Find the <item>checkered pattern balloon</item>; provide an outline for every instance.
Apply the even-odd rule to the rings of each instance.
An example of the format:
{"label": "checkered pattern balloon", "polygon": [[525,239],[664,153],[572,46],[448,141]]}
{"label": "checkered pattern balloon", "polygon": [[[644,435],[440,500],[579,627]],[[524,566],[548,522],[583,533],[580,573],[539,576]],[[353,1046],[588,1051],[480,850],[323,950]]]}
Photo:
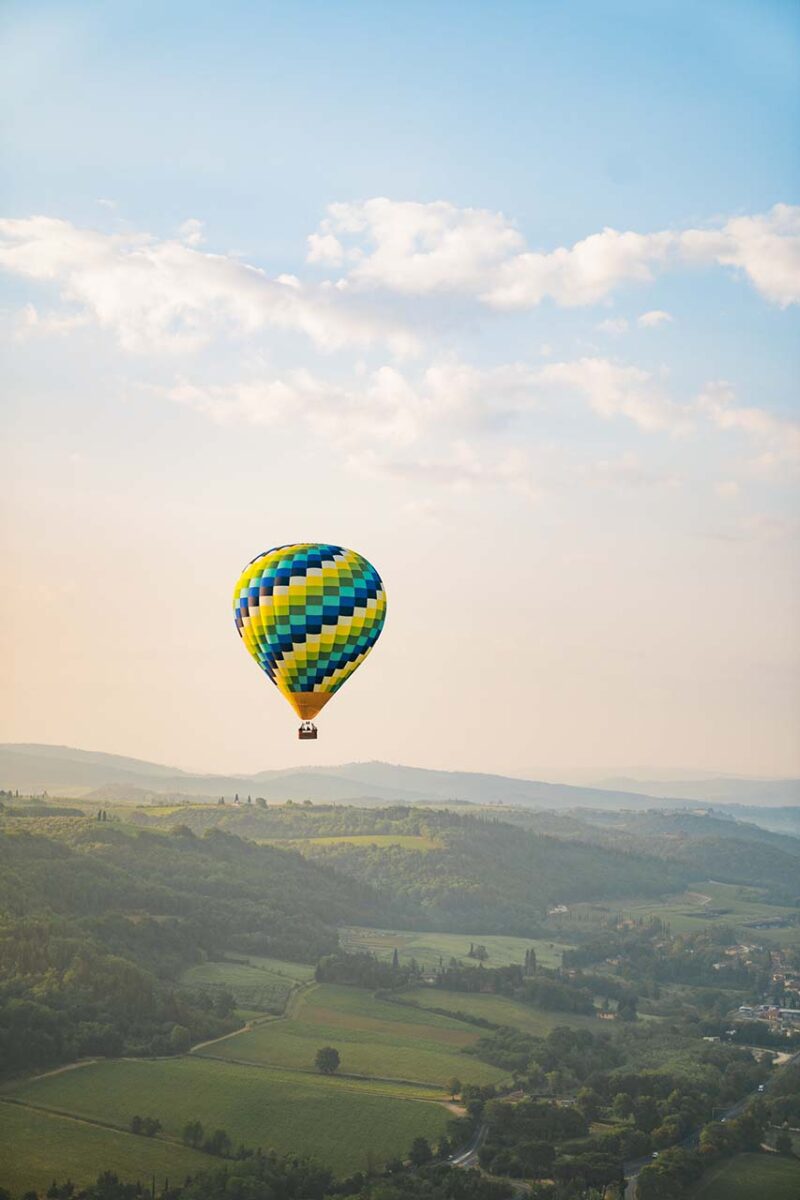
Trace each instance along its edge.
{"label": "checkered pattern balloon", "polygon": [[268,550],[251,561],[241,575],[234,590],[234,613],[236,626],[248,651],[304,720],[311,720],[363,661],[378,639],[385,621],[386,597],[381,579],[369,562],[356,552],[329,544],[299,543]]}

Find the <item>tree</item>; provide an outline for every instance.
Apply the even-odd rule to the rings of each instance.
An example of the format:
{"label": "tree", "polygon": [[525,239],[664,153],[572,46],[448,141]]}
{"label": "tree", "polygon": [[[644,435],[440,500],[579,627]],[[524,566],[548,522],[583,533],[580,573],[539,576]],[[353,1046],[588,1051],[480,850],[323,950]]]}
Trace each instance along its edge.
{"label": "tree", "polygon": [[443,1135],[440,1139],[437,1148],[437,1157],[440,1159],[448,1159],[452,1153],[452,1146],[446,1135]]}
{"label": "tree", "polygon": [[184,1144],[197,1148],[202,1144],[204,1132],[202,1124],[198,1119],[187,1123],[184,1128],[182,1138]]}
{"label": "tree", "polygon": [[577,1093],[576,1103],[588,1121],[595,1120],[599,1115],[602,1105],[601,1098],[596,1091],[590,1088],[584,1087]]}
{"label": "tree", "polygon": [[618,1092],[614,1097],[612,1106],[612,1110],[615,1117],[625,1120],[631,1115],[633,1108],[631,1097],[626,1092]]}
{"label": "tree", "polygon": [[261,808],[266,809],[267,807],[267,800],[263,797],[256,797],[256,805]]}
{"label": "tree", "polygon": [[629,1022],[637,1021],[636,999],[633,997],[624,997],[618,1001],[617,1010],[617,1015],[619,1020]]}
{"label": "tree", "polygon": [[518,1156],[527,1173],[536,1177],[544,1177],[551,1174],[556,1155],[555,1147],[550,1143],[542,1141],[526,1141],[518,1144],[516,1148]]}
{"label": "tree", "polygon": [[453,1101],[461,1093],[462,1087],[461,1080],[457,1077],[452,1077],[448,1083],[447,1090],[450,1094]]}
{"label": "tree", "polygon": [[191,1044],[191,1036],[189,1031],[185,1026],[178,1024],[174,1024],[169,1036],[170,1046],[174,1053],[183,1053],[187,1051]]}
{"label": "tree", "polygon": [[233,1014],[236,1004],[236,999],[233,993],[226,989],[221,989],[215,996],[213,1002],[213,1010],[216,1015],[222,1018],[227,1018]]}
{"label": "tree", "polygon": [[409,1153],[409,1159],[413,1166],[421,1166],[428,1162],[432,1159],[432,1151],[429,1143],[426,1138],[420,1136],[413,1140]]}
{"label": "tree", "polygon": [[336,1072],[340,1065],[341,1058],[337,1049],[327,1046],[319,1049],[316,1054],[315,1059],[315,1065],[317,1070],[321,1073],[330,1075]]}
{"label": "tree", "polygon": [[787,1155],[792,1154],[793,1148],[793,1140],[789,1130],[780,1130],[775,1139],[775,1149],[781,1154]]}
{"label": "tree", "polygon": [[395,946],[393,953],[392,960],[392,970],[399,970],[399,955],[398,950]]}
{"label": "tree", "polygon": [[639,1098],[633,1106],[634,1118],[637,1127],[647,1133],[651,1132],[659,1122],[660,1116],[658,1105],[654,1097],[646,1095]]}
{"label": "tree", "polygon": [[203,1148],[207,1153],[221,1157],[229,1157],[232,1149],[232,1144],[229,1136],[225,1130],[217,1129],[205,1142]]}
{"label": "tree", "polygon": [[130,1132],[138,1135],[142,1133],[142,1118],[138,1115],[134,1115],[131,1120],[130,1125]]}
{"label": "tree", "polygon": [[488,951],[485,945],[481,944],[474,946],[473,957],[482,963],[488,959],[489,955]]}

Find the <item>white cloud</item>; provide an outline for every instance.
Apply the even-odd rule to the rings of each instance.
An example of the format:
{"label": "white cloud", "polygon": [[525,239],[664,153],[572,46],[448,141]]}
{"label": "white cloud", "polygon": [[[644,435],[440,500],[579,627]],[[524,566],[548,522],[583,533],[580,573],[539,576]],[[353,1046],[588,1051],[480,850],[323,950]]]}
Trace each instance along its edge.
{"label": "white cloud", "polygon": [[740,486],[738,482],[734,480],[721,480],[715,486],[715,493],[722,499],[728,500],[735,499],[739,494],[740,490]]}
{"label": "white cloud", "polygon": [[[328,244],[328,238],[342,245],[335,235],[351,243],[347,255],[351,265],[348,278],[353,284],[385,287],[398,292],[418,295],[440,291],[470,291],[482,288],[486,277],[504,260],[523,246],[523,239],[502,214],[471,208],[461,209],[445,201],[431,203],[399,202],[380,197],[361,203],[341,203],[328,206],[328,216],[321,224],[317,237]],[[317,262],[320,241],[309,244]]]}
{"label": "white cloud", "polygon": [[680,251],[687,262],[714,263],[741,269],[761,294],[781,307],[800,302],[800,207],[777,203],[768,214],[732,218],[719,230],[686,230],[680,236]]}
{"label": "white cloud", "polygon": [[602,459],[595,463],[591,472],[591,481],[602,486],[607,486],[626,491],[630,489],[642,490],[657,487],[667,487],[674,488],[680,486],[681,480],[679,476],[673,473],[666,474],[648,467],[642,461],[640,456],[631,452],[609,459]]}
{"label": "white cloud", "polygon": [[785,463],[800,463],[800,423],[780,417],[761,407],[736,405],[734,388],[728,383],[721,381],[708,384],[697,400],[697,409],[719,430],[741,433],[761,450],[755,465],[766,468]]}
{"label": "white cloud", "polygon": [[549,297],[562,307],[589,306],[604,299],[619,285],[628,282],[646,282],[652,279],[655,266],[666,263],[670,249],[671,234],[643,235],[606,229],[583,240],[568,248],[560,248],[548,253],[524,253],[509,259],[501,266],[494,279],[488,281],[481,298],[495,308],[516,309],[534,307]]}
{"label": "white cloud", "polygon": [[319,263],[336,266],[341,265],[344,260],[344,250],[338,239],[331,234],[321,234],[313,233],[307,238],[308,246],[307,261],[311,263]]}
{"label": "white cloud", "polygon": [[437,439],[446,441],[500,427],[517,414],[535,406],[537,374],[522,365],[511,365],[484,371],[456,361],[432,365],[413,380],[388,364],[370,373],[355,371],[353,381],[345,385],[314,375],[307,370],[293,370],[278,378],[260,378],[223,385],[196,384],[185,380],[163,390],[168,399],[200,412],[219,423],[240,423],[262,426],[303,422],[316,434],[343,446],[370,445],[401,447],[417,443],[433,432]]}
{"label": "white cloud", "polygon": [[629,323],[627,319],[623,317],[617,318],[609,318],[599,323],[597,326],[598,331],[609,334],[618,335],[627,332],[629,328]]}
{"label": "white cloud", "polygon": [[771,542],[797,539],[800,535],[800,519],[760,513],[743,519],[740,525],[741,535],[746,539]]}
{"label": "white cloud", "polygon": [[179,233],[183,241],[190,246],[197,246],[201,244],[205,241],[204,230],[204,223],[198,219],[194,218],[189,218],[182,223],[179,227]]}
{"label": "white cloud", "polygon": [[[531,308],[548,298],[565,307],[594,304],[604,299],[623,283],[647,283],[663,270],[711,264],[742,270],[762,296],[781,306],[800,301],[800,208],[779,204],[766,214],[733,218],[715,228],[643,233],[606,228],[569,246],[546,251],[528,250],[520,233],[503,214],[481,209],[460,209],[444,200],[426,204],[377,198],[360,203],[334,204],[309,241],[309,259],[347,265],[346,283],[353,287],[383,288],[403,294],[422,295],[437,292],[464,293],[500,310]],[[670,318],[656,309],[640,321],[646,327]]]}
{"label": "white cloud", "polygon": [[124,348],[134,351],[163,350],[192,351],[220,332],[251,336],[267,327],[302,332],[324,349],[383,342],[398,354],[414,351],[417,341],[402,325],[382,319],[328,285],[308,286],[291,277],[271,278],[262,270],[229,256],[199,251],[196,242],[201,233],[196,222],[185,223],[181,232],[192,244],[173,240],[158,240],[144,233],[107,234],[78,228],[68,222],[44,217],[0,221],[0,269],[56,287],[62,299],[90,315],[98,325],[114,333]]}
{"label": "white cloud", "polygon": [[606,419],[623,416],[647,432],[663,431],[675,434],[685,434],[691,427],[691,413],[687,407],[677,404],[665,395],[662,388],[651,374],[634,366],[618,364],[602,358],[585,358],[571,362],[552,363],[541,369],[539,379],[543,382],[577,393],[595,413]]}
{"label": "white cloud", "polygon": [[[597,357],[534,366],[518,363],[483,370],[454,359],[432,364],[423,370],[403,371],[388,364],[370,372],[360,363],[344,383],[302,369],[220,385],[184,381],[162,391],[173,402],[188,407],[217,422],[301,430],[340,451],[347,467],[366,476],[400,479],[423,486],[461,491],[497,486],[531,498],[566,484],[619,491],[677,488],[684,482],[684,474],[644,458],[633,448],[591,461],[558,433],[559,424],[574,424],[569,402],[578,402],[604,421],[626,421],[648,436],[687,437],[711,454],[713,434],[717,442],[736,432],[757,445],[757,465],[800,459],[800,430],[762,408],[738,406],[727,384],[710,384],[697,399],[682,404],[669,395],[661,378],[635,366]],[[732,499],[739,493],[739,482],[728,478],[714,487],[719,498]],[[541,434],[531,433],[530,415],[541,414]]]}
{"label": "white cloud", "polygon": [[673,318],[670,313],[662,310],[651,310],[640,315],[637,319],[637,323],[640,327],[647,328],[655,328],[662,324],[672,322]]}
{"label": "white cloud", "polygon": [[38,335],[61,334],[68,333],[88,323],[89,317],[84,312],[74,313],[40,312],[33,303],[27,302],[17,315],[16,336],[20,339]]}
{"label": "white cloud", "polygon": [[388,443],[394,446],[404,446],[416,440],[421,432],[416,396],[402,375],[392,367],[386,366],[373,373],[361,388],[347,388],[316,377],[306,370],[289,371],[284,378],[246,381],[229,385],[200,385],[183,382],[165,390],[170,400],[200,412],[221,424],[240,423],[261,426],[305,424],[315,435],[346,447],[358,443]]}
{"label": "white cloud", "polygon": [[[183,382],[165,390],[168,397],[220,421],[267,425],[283,421],[306,420],[317,432],[344,445],[359,443],[414,445],[433,434],[440,442],[490,433],[502,434],[520,417],[539,410],[557,418],[566,398],[575,398],[604,420],[626,419],[643,432],[683,436],[697,430],[700,417],[721,432],[738,431],[755,440],[763,450],[794,457],[800,454],[799,427],[760,408],[736,406],[729,384],[710,384],[694,402],[680,403],[669,396],[661,380],[641,368],[596,356],[530,367],[521,362],[483,370],[457,360],[441,361],[411,375],[387,364],[368,373],[361,364],[347,384],[333,382],[304,369],[287,371],[280,377],[217,385]],[[630,468],[633,460],[617,460],[618,468]]]}
{"label": "white cloud", "polygon": [[484,448],[480,449],[458,439],[447,448],[437,453],[394,456],[370,452],[351,462],[351,466],[362,474],[375,477],[384,476],[447,489],[461,493],[488,487],[503,487],[530,499],[538,498],[540,492],[533,480],[528,458],[520,448],[506,448],[489,456]]}

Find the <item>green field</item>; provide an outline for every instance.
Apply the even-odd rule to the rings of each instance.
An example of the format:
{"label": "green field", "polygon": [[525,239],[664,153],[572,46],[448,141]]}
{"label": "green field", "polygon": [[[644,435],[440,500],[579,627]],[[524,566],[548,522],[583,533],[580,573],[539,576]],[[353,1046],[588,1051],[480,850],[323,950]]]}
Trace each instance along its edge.
{"label": "green field", "polygon": [[415,850],[423,852],[439,848],[441,844],[434,839],[424,835],[376,834],[355,834],[353,835],[333,835],[304,838],[282,839],[264,839],[262,844],[270,844],[302,851],[303,846],[310,845],[323,846],[345,844],[352,844],[358,846],[397,847],[408,850]]}
{"label": "green field", "polygon": [[691,1200],[754,1200],[757,1196],[766,1200],[796,1200],[800,1192],[800,1161],[766,1153],[740,1154],[711,1168],[691,1193]]}
{"label": "green field", "polygon": [[441,957],[446,964],[452,956],[468,965],[478,962],[467,957],[471,943],[484,945],[488,952],[487,966],[496,967],[523,963],[526,950],[534,948],[539,964],[548,968],[561,966],[562,951],[570,947],[565,943],[498,935],[477,935],[382,930],[350,926],[339,929],[340,941],[344,949],[349,952],[365,949],[380,958],[390,959],[396,947],[402,963],[414,959],[424,967],[436,967]]}
{"label": "green field", "polygon": [[[689,933],[719,925],[736,926],[744,941],[765,942],[778,942],[782,945],[800,943],[800,925],[792,924],[797,918],[797,909],[763,903],[763,892],[750,886],[704,881],[682,893],[655,899],[651,898],[614,903],[594,904],[584,903],[570,906],[569,915],[550,918],[547,922],[563,937],[572,928],[584,930],[594,925],[602,925],[611,917],[618,915],[635,920],[653,915],[670,924],[673,933]],[[758,929],[753,925],[776,918],[784,918],[790,923],[784,928]]]}
{"label": "green field", "polygon": [[314,973],[314,967],[264,957],[248,956],[247,960],[215,962],[207,962],[190,967],[181,975],[181,983],[186,986],[200,989],[213,993],[224,989],[233,993],[240,1008],[260,1012],[282,1012],[290,993],[301,983],[310,980]]}
{"label": "green field", "polygon": [[[179,1138],[187,1121],[198,1118],[207,1129],[225,1128],[234,1141],[283,1152],[312,1153],[314,1158],[343,1174],[365,1166],[368,1149],[377,1163],[406,1151],[415,1136],[437,1137],[443,1132],[450,1115],[445,1106],[397,1086],[392,1089],[349,1080],[211,1060],[197,1055],[173,1059],[104,1061],[7,1088],[5,1093],[33,1105],[125,1128],[135,1113],[159,1117],[166,1136]],[[70,1128],[93,1131],[96,1149],[88,1145],[83,1152],[89,1177],[110,1164],[105,1147],[128,1142],[129,1135],[69,1121]],[[27,1178],[28,1170],[41,1169],[42,1146],[32,1137],[15,1151],[15,1178]],[[164,1168],[181,1174],[184,1148],[156,1142],[154,1153],[163,1153]],[[48,1178],[66,1172],[60,1146],[53,1147]],[[154,1147],[150,1139],[130,1137],[134,1150],[140,1151],[140,1164]],[[151,1168],[126,1166],[126,1174],[136,1176]],[[0,1104],[1,1111],[34,1113],[8,1104]],[[203,1165],[213,1166],[216,1160],[200,1155]],[[192,1164],[197,1170],[199,1156],[192,1154]]]}
{"label": "green field", "polygon": [[575,1014],[544,1011],[505,997],[485,994],[455,992],[433,987],[418,987],[404,990],[401,995],[424,1008],[437,1008],[455,1012],[464,1012],[476,1017],[481,1017],[499,1025],[507,1025],[537,1036],[545,1036],[553,1029],[559,1026],[569,1026],[575,1028],[588,1028],[595,1032],[601,1031],[604,1025],[592,1017]]}
{"label": "green field", "polygon": [[70,1177],[78,1186],[93,1181],[102,1170],[110,1169],[126,1180],[149,1182],[154,1174],[160,1185],[166,1176],[178,1179],[206,1168],[211,1160],[200,1152],[156,1138],[145,1138],[9,1103],[0,1103],[0,1184],[18,1196],[32,1188],[43,1191],[57,1178],[62,1181]]}
{"label": "green field", "polygon": [[285,1019],[265,1022],[249,1031],[199,1050],[198,1054],[239,1061],[312,1071],[316,1049],[329,1043],[341,1052],[341,1072],[386,1079],[407,1080],[442,1088],[455,1075],[467,1082],[488,1083],[505,1078],[504,1072],[460,1052],[478,1039],[479,1031],[454,1019],[424,1012],[417,1014],[407,1007],[376,999],[369,991],[323,983],[312,986],[294,999]]}

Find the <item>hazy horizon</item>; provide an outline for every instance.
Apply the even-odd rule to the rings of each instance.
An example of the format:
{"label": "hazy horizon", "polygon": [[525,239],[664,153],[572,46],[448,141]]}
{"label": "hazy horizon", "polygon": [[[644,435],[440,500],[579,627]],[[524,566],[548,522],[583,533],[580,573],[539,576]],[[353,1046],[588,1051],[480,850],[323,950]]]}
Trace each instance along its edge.
{"label": "hazy horizon", "polygon": [[[783,4],[640,7],[628,3],[399,6],[241,6],[88,6],[67,1],[55,7],[10,2],[3,14],[6,182],[0,225],[1,338],[7,367],[1,459],[5,488],[0,649],[8,671],[0,708],[0,738],[93,747],[202,771],[372,759],[521,776],[627,774],[629,761],[675,770],[776,778],[800,774],[800,652],[798,556],[800,217],[796,152],[798,27]],[[244,653],[232,621],[230,594],[241,567],[263,549],[307,538],[353,547],[375,564],[388,591],[388,622],[374,653],[321,715],[318,743],[297,743],[294,714]]]}
{"label": "hazy horizon", "polygon": [[708,780],[784,782],[794,781],[794,776],[752,776],[691,768],[661,769],[642,765],[574,770],[562,767],[541,766],[513,772],[480,771],[470,772],[458,767],[364,758],[337,762],[329,761],[275,764],[243,770],[231,764],[200,769],[189,763],[179,763],[169,760],[156,762],[123,752],[94,747],[65,745],[60,743],[21,742],[0,742],[0,749],[35,749],[62,750],[130,759],[157,767],[171,768],[181,773],[203,776],[237,776],[248,777],[263,771],[301,770],[308,769],[334,772],[353,765],[369,765],[459,773],[498,774],[513,779],[600,788],[622,780],[632,783],[702,782]]}

